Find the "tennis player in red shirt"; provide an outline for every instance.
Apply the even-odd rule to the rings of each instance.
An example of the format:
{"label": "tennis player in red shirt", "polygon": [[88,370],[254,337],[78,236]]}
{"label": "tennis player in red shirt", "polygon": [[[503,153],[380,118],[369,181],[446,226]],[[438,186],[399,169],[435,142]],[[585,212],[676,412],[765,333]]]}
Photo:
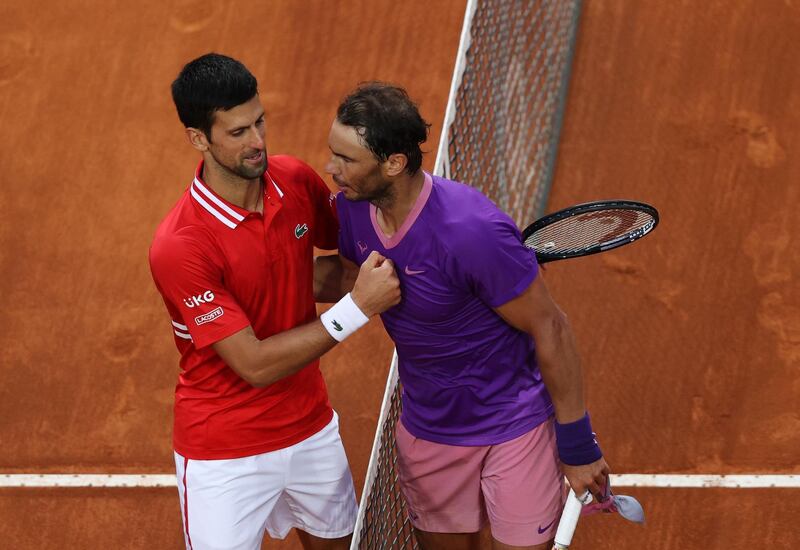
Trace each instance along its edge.
{"label": "tennis player in red shirt", "polygon": [[[254,76],[239,61],[217,54],[207,54],[187,64],[172,85],[172,96],[190,143],[202,156],[189,187],[158,228],[148,255],[153,278],[166,306],[180,360],[174,412],[174,453],[187,549],[260,549],[265,530],[274,538],[284,538],[294,526],[306,549],[348,548],[357,509],[350,471],[317,359],[375,315],[400,302],[399,284],[392,263],[376,253],[359,269],[337,255],[313,258],[313,248],[336,249],[338,228],[333,199],[325,183],[307,164],[290,156],[266,156],[264,112]],[[345,296],[318,319],[314,301],[333,301]]]}

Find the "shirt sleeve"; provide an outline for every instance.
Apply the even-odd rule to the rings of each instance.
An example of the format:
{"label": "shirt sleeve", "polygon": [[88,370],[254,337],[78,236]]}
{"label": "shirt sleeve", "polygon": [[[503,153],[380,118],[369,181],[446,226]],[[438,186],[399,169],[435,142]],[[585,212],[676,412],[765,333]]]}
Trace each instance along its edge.
{"label": "shirt sleeve", "polygon": [[477,297],[494,309],[521,295],[535,279],[538,273],[538,265],[534,253],[522,244],[520,232],[515,223],[504,213],[492,205],[492,208],[486,208],[469,223],[460,224],[449,257],[451,275],[458,281],[468,286]]}
{"label": "shirt sleeve", "polygon": [[222,268],[211,259],[212,255],[203,250],[202,246],[185,237],[172,236],[155,242],[150,251],[150,266],[155,283],[164,300],[180,313],[182,319],[172,319],[186,325],[196,348],[203,348],[227,337],[245,328],[251,324],[245,313],[224,284]]}

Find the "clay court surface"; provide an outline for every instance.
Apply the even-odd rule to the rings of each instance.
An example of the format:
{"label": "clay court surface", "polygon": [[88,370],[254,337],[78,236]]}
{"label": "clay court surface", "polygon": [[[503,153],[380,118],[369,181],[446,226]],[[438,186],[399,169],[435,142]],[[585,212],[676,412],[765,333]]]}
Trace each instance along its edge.
{"label": "clay court surface", "polygon": [[[326,135],[338,100],[360,80],[381,79],[404,84],[433,125],[425,168],[433,167],[464,11],[461,0],[216,2],[197,0],[68,3],[10,0],[0,5],[0,285],[4,313],[0,335],[0,473],[172,473],[171,408],[178,359],[165,309],[150,279],[146,252],[156,225],[190,182],[197,158],[186,142],[169,97],[169,84],[186,61],[212,49],[242,59],[258,77],[268,117],[268,150],[298,155],[322,173],[327,156]],[[618,473],[800,474],[800,306],[798,228],[792,217],[800,199],[800,167],[793,153],[800,144],[800,3],[789,0],[654,2],[587,0],[584,4],[558,160],[548,210],[599,198],[631,198],[655,204],[663,215],[660,227],[644,241],[607,254],[547,266],[547,284],[574,324],[583,358],[590,410],[608,461]],[[609,516],[587,518],[580,526],[573,548],[728,549],[800,547],[797,520],[799,489],[686,489],[622,488],[644,504],[649,521],[643,528]],[[175,488],[4,488],[0,490],[0,549],[178,549],[183,541]],[[359,493],[363,482],[392,348],[376,321],[322,359]],[[300,548],[293,534],[286,543],[266,542],[264,548]]]}

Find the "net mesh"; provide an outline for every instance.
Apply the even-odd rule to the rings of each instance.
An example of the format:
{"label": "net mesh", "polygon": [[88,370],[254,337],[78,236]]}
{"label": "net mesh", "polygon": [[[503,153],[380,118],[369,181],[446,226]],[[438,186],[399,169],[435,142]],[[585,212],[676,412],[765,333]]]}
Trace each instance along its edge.
{"label": "net mesh", "polygon": [[580,4],[577,0],[487,0],[477,2],[469,30],[470,42],[464,60],[460,83],[451,99],[452,114],[446,134],[446,150],[440,149],[436,173],[478,187],[522,226],[543,213],[553,168]]}
{"label": "net mesh", "polygon": [[401,411],[401,394],[396,376],[396,360],[392,362],[392,371],[395,375],[390,377],[390,390],[387,394],[388,402],[384,404],[387,413],[379,429],[379,434],[373,451],[378,451],[367,478],[369,486],[369,496],[360,511],[363,528],[354,535],[354,545],[350,548],[375,549],[393,548],[404,549],[418,548],[407,514],[405,501],[399,489],[396,465],[397,457],[394,441],[395,427]]}
{"label": "net mesh", "polygon": [[[440,175],[472,185],[480,189],[521,226],[543,212],[552,174],[581,0],[468,0],[464,27],[435,172]],[[414,538],[403,498],[398,487],[394,430],[401,411],[401,386],[397,383],[396,356],[392,365],[351,549],[419,549]]]}

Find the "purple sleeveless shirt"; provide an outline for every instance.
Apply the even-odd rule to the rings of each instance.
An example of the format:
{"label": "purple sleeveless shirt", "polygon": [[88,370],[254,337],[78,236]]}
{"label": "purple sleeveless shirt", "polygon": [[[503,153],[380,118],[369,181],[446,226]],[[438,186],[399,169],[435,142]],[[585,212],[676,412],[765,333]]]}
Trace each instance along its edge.
{"label": "purple sleeveless shirt", "polygon": [[402,302],[382,314],[382,320],[398,351],[400,381],[403,387],[401,420],[410,433],[419,438],[445,444],[472,446],[496,444],[516,438],[545,421],[554,411],[537,366],[533,338],[505,323],[493,309],[520,295],[536,277],[539,270],[533,253],[522,245],[520,232],[512,220],[472,186],[426,174],[425,183],[415,205],[400,229],[391,238],[382,233],[376,217],[377,209],[368,202],[350,202],[339,193],[336,203],[340,220],[339,253],[360,266],[373,249],[394,262],[401,284]]}

